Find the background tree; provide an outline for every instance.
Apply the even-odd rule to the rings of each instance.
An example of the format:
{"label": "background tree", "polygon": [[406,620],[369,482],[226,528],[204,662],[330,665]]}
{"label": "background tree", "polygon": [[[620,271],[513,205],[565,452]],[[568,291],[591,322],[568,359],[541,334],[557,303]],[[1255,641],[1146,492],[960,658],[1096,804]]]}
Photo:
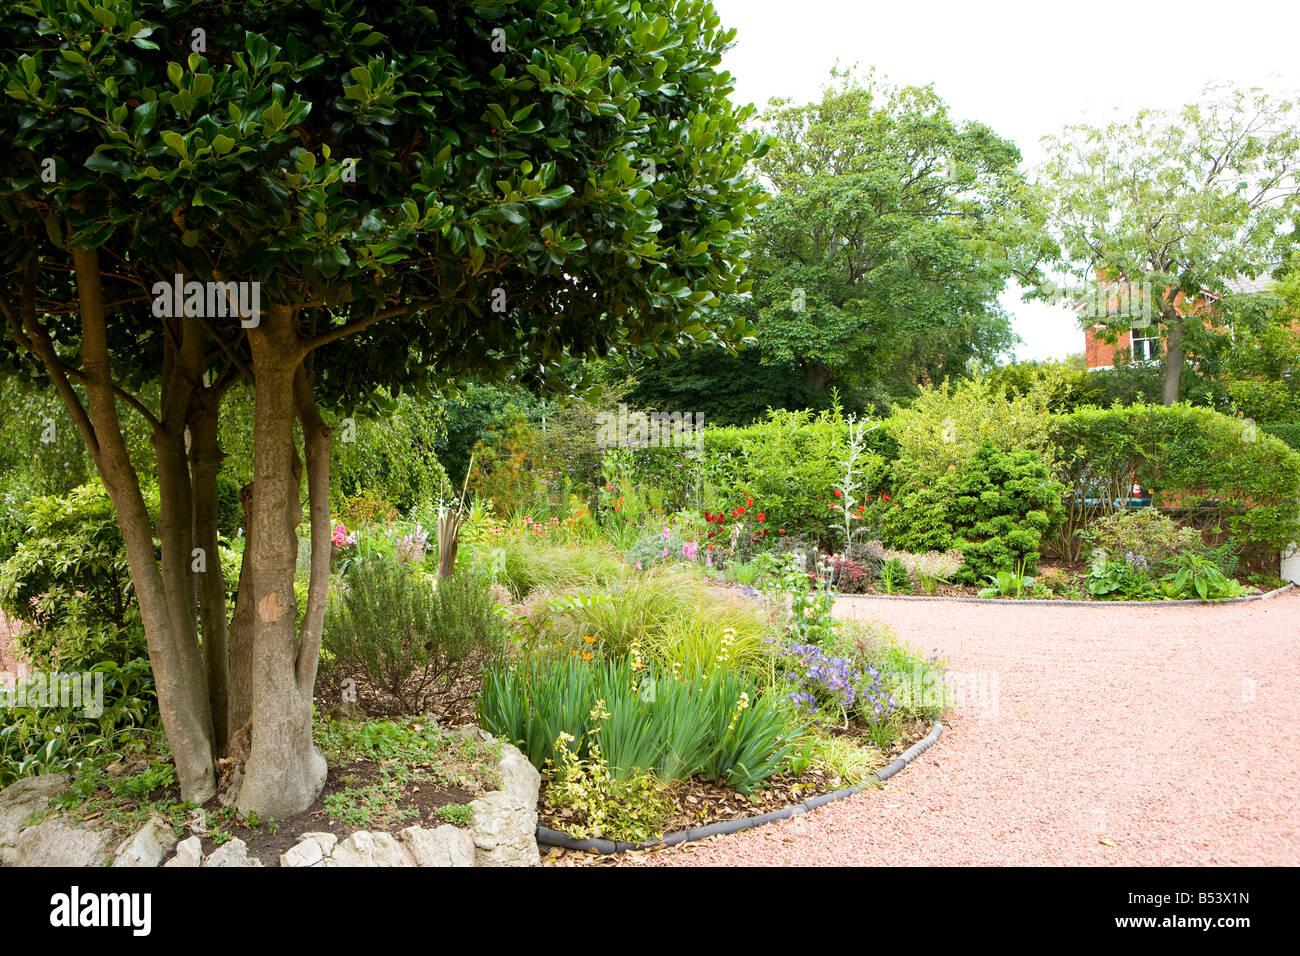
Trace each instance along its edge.
{"label": "background tree", "polygon": [[1072,279],[1081,297],[1096,289],[1098,275],[1135,286],[1131,310],[1090,310],[1083,320],[1127,327],[1147,307],[1163,338],[1165,365],[1162,399],[1166,406],[1179,400],[1184,365],[1189,356],[1213,354],[1217,345],[1212,310],[1189,314],[1204,289],[1216,295],[1222,307],[1255,324],[1263,320],[1263,313],[1229,291],[1235,279],[1268,275],[1284,260],[1297,207],[1296,167],[1300,159],[1300,135],[1294,101],[1275,98],[1262,91],[1209,88],[1204,103],[1190,105],[1175,115],[1144,109],[1130,120],[1099,127],[1079,125],[1045,140],[1051,155],[1040,176],[1050,202],[1050,227],[1060,243],[1059,268]]}
{"label": "background tree", "polygon": [[[41,368],[62,397],[115,505],[148,642],[161,713],[184,797],[201,803],[216,791],[215,757],[229,750],[231,795],[241,811],[282,818],[308,807],[324,782],[325,764],[311,739],[311,710],[330,559],[329,482],[331,435],[321,407],[477,372],[540,379],[567,354],[603,353],[616,341],[648,347],[726,337],[733,328],[702,317],[717,301],[742,293],[743,225],[762,197],[745,168],[762,150],[759,138],[739,132],[746,115],[729,104],[730,78],[717,67],[730,37],[708,3],[524,0],[514,3],[374,4],[340,0],[225,6],[182,0],[34,0],[0,11],[0,270],[9,367]],[[241,381],[253,390],[253,480],[245,489],[248,539],[230,634],[217,546],[220,405]],[[257,322],[230,315],[154,314],[155,283],[185,280],[261,283]],[[151,431],[161,504],[154,529],[122,437],[124,415],[140,415]],[[311,531],[308,608],[296,628],[293,584],[305,474]],[[140,398],[145,386],[159,389],[156,405]]]}
{"label": "background tree", "polygon": [[838,86],[828,87],[820,101],[798,106],[776,99],[762,118],[775,143],[758,167],[775,194],[754,223],[753,297],[747,308],[764,363],[797,366],[814,392],[832,384],[863,386],[871,400],[909,394],[918,382],[961,375],[972,356],[990,362],[1011,343],[1009,320],[996,301],[1010,275],[1017,270],[1032,274],[1042,220],[1018,168],[1020,155],[1015,145],[976,122],[957,123],[932,88],[891,88],[869,73],[864,79],[833,70]]}

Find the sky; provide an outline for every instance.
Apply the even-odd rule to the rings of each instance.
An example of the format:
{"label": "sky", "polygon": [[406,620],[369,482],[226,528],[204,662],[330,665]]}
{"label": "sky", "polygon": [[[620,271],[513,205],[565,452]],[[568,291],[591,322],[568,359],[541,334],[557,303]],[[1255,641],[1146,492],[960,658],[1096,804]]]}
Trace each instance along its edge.
{"label": "sky", "polygon": [[[1293,0],[1183,0],[1173,3],[1144,0],[983,0],[922,0],[913,4],[896,0],[712,0],[723,24],[737,30],[736,43],[722,64],[735,78],[737,100],[762,106],[774,95],[805,102],[818,98],[832,65],[874,67],[894,85],[933,85],[958,120],[978,120],[1019,145],[1029,170],[1045,159],[1039,139],[1075,122],[1106,123],[1145,107],[1173,109],[1198,100],[1207,83],[1225,81],[1294,96],[1300,91],[1300,4]],[[1010,288],[1001,298],[1023,343],[1016,348],[1017,359],[1061,358],[1083,350],[1083,334],[1073,313],[1063,308],[1021,301],[1019,291]]]}

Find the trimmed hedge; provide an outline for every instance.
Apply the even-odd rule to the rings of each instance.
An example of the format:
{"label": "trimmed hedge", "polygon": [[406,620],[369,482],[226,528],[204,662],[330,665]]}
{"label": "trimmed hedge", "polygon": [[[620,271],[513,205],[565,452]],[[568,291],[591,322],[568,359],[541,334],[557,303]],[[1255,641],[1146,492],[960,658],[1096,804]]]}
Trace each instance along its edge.
{"label": "trimmed hedge", "polygon": [[1143,405],[1105,409],[1087,408],[1054,419],[1053,438],[1062,449],[1057,472],[1076,494],[1108,500],[1124,496],[1131,482],[1176,497],[1209,515],[1243,544],[1279,552],[1300,536],[1300,455],[1277,436],[1210,409],[1180,404],[1168,407]]}
{"label": "trimmed hedge", "polygon": [[1300,422],[1270,422],[1268,423],[1257,423],[1257,428],[1282,440],[1295,450],[1300,451]]}

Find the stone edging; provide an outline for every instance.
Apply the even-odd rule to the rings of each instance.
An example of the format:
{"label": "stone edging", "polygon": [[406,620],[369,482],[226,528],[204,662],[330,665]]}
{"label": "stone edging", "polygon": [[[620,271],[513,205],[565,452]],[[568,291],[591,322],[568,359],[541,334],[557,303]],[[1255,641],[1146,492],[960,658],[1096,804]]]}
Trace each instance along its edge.
{"label": "stone edging", "polygon": [[[409,827],[397,833],[359,831],[340,841],[334,833],[304,833],[298,843],[280,856],[281,867],[391,866],[536,866],[541,861],[535,836],[540,775],[519,749],[471,725],[450,731],[456,734],[477,733],[484,740],[501,744],[501,788],[472,801],[473,819],[469,829],[444,824],[435,828]],[[0,865],[33,866],[95,866],[110,863],[116,867],[263,867],[262,860],[249,855],[247,844],[236,837],[203,857],[201,837],[196,834],[178,842],[171,823],[155,816],[123,840],[120,835],[57,815],[30,827],[26,821],[47,809],[52,799],[66,789],[71,780],[67,774],[49,774],[20,779],[0,793]]]}
{"label": "stone edging", "polygon": [[574,839],[561,832],[539,826],[537,830],[538,845],[607,854],[672,846],[713,836],[733,833],[806,813],[832,802],[860,793],[888,779],[903,769],[937,742],[942,732],[942,722],[936,719],[929,734],[888,765],[875,773],[872,781],[847,787],[811,798],[799,804],[755,816],[729,820],[701,827],[665,834],[657,839],[635,843],[597,839]]}
{"label": "stone edging", "polygon": [[896,601],[930,601],[958,603],[1078,607],[1093,606],[1127,606],[1150,607],[1195,606],[1214,606],[1249,602],[1270,599],[1287,592],[1296,587],[1292,582],[1266,593],[1226,599],[1218,601],[1205,601],[1189,599],[1170,600],[1124,601],[1037,599],[992,598],[912,595],[853,594],[837,593],[836,600],[862,599]]}

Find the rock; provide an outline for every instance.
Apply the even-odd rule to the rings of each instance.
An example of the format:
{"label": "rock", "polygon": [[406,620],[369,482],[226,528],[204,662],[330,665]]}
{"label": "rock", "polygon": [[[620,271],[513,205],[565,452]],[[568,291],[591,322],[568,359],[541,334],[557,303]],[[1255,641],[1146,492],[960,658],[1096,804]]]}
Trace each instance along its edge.
{"label": "rock", "polygon": [[303,834],[300,842],[280,856],[281,867],[307,867],[324,865],[330,862],[328,858],[338,841],[334,834],[325,832],[312,832]]}
{"label": "rock", "polygon": [[501,789],[471,802],[474,813],[472,829],[476,850],[476,866],[535,866],[541,862],[536,840],[537,808],[541,776],[517,747],[503,742],[499,767],[502,781]]}
{"label": "rock", "polygon": [[475,848],[472,834],[468,831],[446,824],[433,829],[410,827],[398,834],[418,867],[474,866]]}
{"label": "rock", "polygon": [[336,866],[399,867],[409,867],[415,865],[410,856],[396,841],[391,834],[379,832],[358,831],[338,845],[333,851],[331,858]]}
{"label": "rock", "polygon": [[163,864],[164,868],[173,867],[200,867],[202,860],[202,850],[200,837],[192,836],[182,841],[177,845],[175,854],[172,859]]}
{"label": "rock", "polygon": [[114,857],[113,867],[158,867],[176,842],[175,834],[170,824],[158,817],[151,817],[137,833],[122,843]]}
{"label": "rock", "polygon": [[61,817],[56,817],[23,831],[18,840],[14,866],[80,867],[101,866],[109,859],[113,839],[110,831],[94,829],[72,823]]}
{"label": "rock", "polygon": [[68,788],[70,777],[66,774],[45,774],[40,776],[21,778],[0,792],[0,848],[16,848],[20,833],[27,825],[32,815],[46,810],[51,800]]}
{"label": "rock", "polygon": [[233,838],[209,855],[203,866],[208,867],[262,867],[263,863],[255,857],[249,857],[246,843],[238,838]]}

